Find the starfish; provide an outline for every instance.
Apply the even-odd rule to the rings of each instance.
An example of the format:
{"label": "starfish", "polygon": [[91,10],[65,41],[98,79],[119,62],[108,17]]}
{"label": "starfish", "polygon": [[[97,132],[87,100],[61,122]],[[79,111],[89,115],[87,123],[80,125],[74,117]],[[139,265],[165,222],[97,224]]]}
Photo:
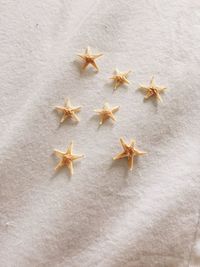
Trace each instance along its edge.
{"label": "starfish", "polygon": [[133,160],[135,156],[138,156],[146,154],[148,152],[141,151],[137,149],[133,146],[135,146],[135,141],[133,140],[131,140],[131,143],[129,145],[125,143],[124,139],[122,138],[120,138],[120,141],[122,146],[124,150],[124,151],[120,153],[113,158],[113,160],[120,159],[127,157],[128,161],[128,166],[131,171],[133,168]]}
{"label": "starfish", "polygon": [[73,161],[78,159],[84,157],[84,155],[78,155],[72,154],[73,146],[73,142],[71,142],[69,147],[68,147],[66,152],[63,152],[58,150],[54,150],[55,155],[60,159],[60,160],[56,167],[55,166],[55,171],[56,171],[62,167],[66,165],[69,170],[71,175],[73,174]]}
{"label": "starfish", "polygon": [[162,97],[161,99],[160,93],[163,93],[166,88],[167,87],[162,86],[158,86],[155,84],[154,75],[151,79],[150,84],[149,86],[142,85],[141,84],[139,89],[144,89],[146,91],[146,95],[145,95],[144,99],[148,99],[153,96],[155,96],[157,100],[161,101],[162,103]]}
{"label": "starfish", "polygon": [[98,54],[91,54],[91,52],[90,47],[87,47],[85,51],[85,54],[79,54],[77,55],[85,61],[82,67],[82,68],[84,71],[89,64],[91,64],[98,72],[99,70],[99,69],[95,61],[95,60],[103,55],[102,53]]}
{"label": "starfish", "polygon": [[56,106],[55,108],[58,112],[62,112],[63,114],[62,118],[61,119],[60,123],[62,123],[68,118],[72,118],[76,120],[78,123],[79,119],[76,114],[76,113],[80,111],[81,107],[80,106],[76,107],[71,106],[70,100],[69,99],[65,99],[64,106]]}
{"label": "starfish", "polygon": [[114,121],[116,120],[113,113],[117,112],[119,110],[119,106],[118,106],[111,108],[108,103],[105,103],[102,109],[95,110],[95,112],[97,112],[100,116],[100,123],[98,124],[102,125],[106,119],[107,120],[109,118],[110,118]]}
{"label": "starfish", "polygon": [[116,68],[115,73],[117,73],[110,78],[111,79],[114,81],[114,88],[115,90],[121,85],[125,83],[128,84],[130,83],[127,78],[129,74],[132,71],[123,72],[119,72],[118,68],[117,70]]}

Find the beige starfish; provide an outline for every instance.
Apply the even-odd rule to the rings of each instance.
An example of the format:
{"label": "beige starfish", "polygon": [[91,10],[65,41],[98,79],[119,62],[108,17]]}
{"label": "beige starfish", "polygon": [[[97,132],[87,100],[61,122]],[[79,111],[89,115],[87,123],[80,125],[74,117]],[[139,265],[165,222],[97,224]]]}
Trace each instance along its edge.
{"label": "beige starfish", "polygon": [[105,103],[102,109],[95,110],[95,112],[97,112],[99,114],[100,118],[100,123],[98,124],[102,125],[106,119],[107,120],[109,118],[110,118],[114,121],[116,121],[115,117],[113,113],[117,112],[119,110],[119,106],[118,106],[111,108],[108,103]]}
{"label": "beige starfish", "polygon": [[133,160],[135,156],[138,156],[146,154],[147,152],[140,151],[134,147],[135,145],[135,141],[133,140],[132,139],[130,145],[126,144],[123,138],[120,138],[120,141],[122,146],[124,150],[124,151],[120,153],[113,158],[113,160],[120,159],[127,157],[128,161],[128,166],[131,171],[133,168]]}
{"label": "beige starfish", "polygon": [[87,47],[85,51],[85,54],[78,54],[78,56],[84,60],[84,64],[83,64],[82,68],[84,71],[89,64],[91,64],[98,72],[99,70],[99,69],[95,61],[95,60],[103,55],[102,53],[98,54],[91,54],[91,52],[90,47]]}
{"label": "beige starfish", "polygon": [[84,157],[84,155],[78,155],[72,154],[73,146],[73,142],[71,142],[69,147],[68,147],[66,152],[63,152],[58,150],[54,150],[55,155],[60,159],[60,160],[56,167],[55,166],[55,171],[56,171],[62,167],[66,165],[69,170],[71,175],[73,174],[73,161],[78,159]]}
{"label": "beige starfish", "polygon": [[63,114],[62,118],[61,119],[60,123],[62,123],[68,118],[72,118],[76,120],[77,121],[79,121],[79,119],[76,114],[76,113],[80,111],[81,107],[80,106],[76,107],[71,106],[70,100],[69,99],[65,99],[64,106],[56,106],[55,108],[58,112],[62,112]]}
{"label": "beige starfish", "polygon": [[117,70],[116,68],[115,73],[117,73],[110,78],[111,79],[114,81],[114,88],[115,90],[121,85],[125,83],[127,84],[131,84],[130,83],[127,78],[128,78],[128,76],[131,71],[123,72],[119,72],[118,68]]}
{"label": "beige starfish", "polygon": [[139,89],[144,89],[146,91],[146,95],[145,95],[144,99],[147,99],[153,96],[155,96],[157,100],[161,101],[162,103],[162,97],[161,99],[160,93],[163,93],[166,88],[167,87],[162,86],[158,86],[155,84],[154,75],[151,79],[150,84],[149,86],[142,85],[141,84]]}

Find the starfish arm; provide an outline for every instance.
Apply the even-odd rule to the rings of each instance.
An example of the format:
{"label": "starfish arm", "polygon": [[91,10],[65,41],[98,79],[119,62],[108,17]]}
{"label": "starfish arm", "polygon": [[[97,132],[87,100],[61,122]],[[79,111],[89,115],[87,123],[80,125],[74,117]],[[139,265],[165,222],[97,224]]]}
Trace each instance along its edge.
{"label": "starfish arm", "polygon": [[110,109],[110,107],[108,103],[106,102],[103,107],[104,110],[106,110]]}
{"label": "starfish arm", "polygon": [[71,106],[71,104],[69,98],[65,98],[64,105],[65,107],[70,108]]}
{"label": "starfish arm", "polygon": [[113,76],[108,79],[110,79],[115,80],[116,78],[116,76]]}
{"label": "starfish arm", "polygon": [[85,51],[85,54],[90,54],[91,52],[90,47],[88,46]]}
{"label": "starfish arm", "polygon": [[126,77],[123,77],[124,82],[128,84],[130,84],[130,83]]}
{"label": "starfish arm", "polygon": [[110,112],[109,117],[114,121],[116,121],[115,116],[111,113]]}
{"label": "starfish arm", "polygon": [[117,154],[114,158],[113,156],[113,160],[121,159],[127,157],[127,154],[124,152]]}
{"label": "starfish arm", "polygon": [[96,61],[91,61],[90,63],[98,72],[99,70],[99,69],[96,63],[94,62]]}
{"label": "starfish arm", "polygon": [[65,107],[60,106],[56,106],[55,108],[57,111],[61,111],[65,110]]}
{"label": "starfish arm", "polygon": [[78,123],[80,120],[76,114],[74,112],[72,116]]}
{"label": "starfish arm", "polygon": [[93,58],[96,59],[102,56],[103,56],[102,52],[101,54],[93,55]]}
{"label": "starfish arm", "polygon": [[127,72],[123,75],[127,78],[128,76],[131,72],[131,70]]}
{"label": "starfish arm", "polygon": [[120,142],[123,148],[126,149],[127,148],[127,144],[125,142],[123,138],[120,138]]}
{"label": "starfish arm", "polygon": [[143,155],[147,154],[147,152],[138,150],[139,149],[134,149],[134,151],[135,151],[137,155]]}
{"label": "starfish arm", "polygon": [[69,147],[68,146],[66,154],[72,154],[73,148],[73,141],[71,141]]}
{"label": "starfish arm", "polygon": [[93,110],[95,111],[93,112],[100,113],[104,110],[100,109],[96,109],[97,110]]}
{"label": "starfish arm", "polygon": [[112,112],[114,113],[118,111],[120,107],[118,106],[112,108]]}
{"label": "starfish arm", "polygon": [[60,168],[64,166],[63,162],[61,160],[56,166],[54,169],[56,171],[60,169]]}
{"label": "starfish arm", "polygon": [[84,157],[84,155],[79,155],[73,154],[72,156],[72,160],[76,160]]}
{"label": "starfish arm", "polygon": [[150,81],[150,87],[155,87],[156,85],[155,84],[155,80],[153,75]]}
{"label": "starfish arm", "polygon": [[73,176],[74,171],[73,168],[73,164],[71,160],[67,165],[66,165],[69,170],[71,176],[72,174]]}
{"label": "starfish arm", "polygon": [[134,147],[135,143],[135,141],[136,140],[132,139],[130,145],[132,147]]}
{"label": "starfish arm", "polygon": [[133,162],[134,156],[133,155],[129,157],[128,158],[128,164],[129,170],[132,170],[133,168]]}
{"label": "starfish arm", "polygon": [[61,117],[60,123],[62,123],[66,120],[68,116],[65,114],[63,114],[62,119]]}
{"label": "starfish arm", "polygon": [[85,55],[81,54],[78,54],[76,55],[83,59],[85,59]]}
{"label": "starfish arm", "polygon": [[144,85],[140,84],[139,87],[140,90],[148,90],[149,88],[149,86]]}
{"label": "starfish arm", "polygon": [[79,112],[81,110],[81,106],[77,106],[79,107],[74,107],[71,109],[75,112]]}
{"label": "starfish arm", "polygon": [[118,68],[116,68],[115,71],[116,74],[118,75],[120,73]]}
{"label": "starfish arm", "polygon": [[116,90],[120,85],[121,83],[116,81],[114,85],[114,89]]}
{"label": "starfish arm", "polygon": [[104,115],[100,115],[100,120],[99,125],[102,125],[108,118],[108,117]]}
{"label": "starfish arm", "polygon": [[55,149],[54,152],[55,155],[59,158],[63,158],[64,153],[61,151]]}
{"label": "starfish arm", "polygon": [[159,93],[157,91],[156,96],[156,97],[160,102],[164,102],[163,101]]}

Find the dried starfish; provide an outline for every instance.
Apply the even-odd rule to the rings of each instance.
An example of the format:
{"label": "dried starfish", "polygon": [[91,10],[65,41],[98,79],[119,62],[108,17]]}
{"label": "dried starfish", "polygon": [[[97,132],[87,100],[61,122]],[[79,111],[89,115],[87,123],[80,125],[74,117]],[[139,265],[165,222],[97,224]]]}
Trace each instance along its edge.
{"label": "dried starfish", "polygon": [[116,68],[115,73],[117,73],[110,78],[111,79],[114,81],[114,88],[115,90],[121,85],[125,83],[127,84],[131,84],[130,83],[127,78],[129,74],[132,71],[124,72],[119,72],[118,68],[117,70]]}
{"label": "dried starfish", "polygon": [[54,108],[58,111],[63,113],[63,115],[61,119],[60,123],[62,123],[68,118],[72,118],[76,120],[77,121],[79,121],[79,119],[76,114],[76,113],[80,111],[81,107],[80,106],[76,107],[71,106],[70,100],[69,99],[65,99],[64,106],[57,106]]}
{"label": "dried starfish", "polygon": [[78,159],[84,157],[84,155],[78,155],[72,154],[73,146],[73,142],[71,142],[69,147],[68,147],[66,152],[63,152],[58,150],[54,150],[55,155],[60,159],[60,160],[56,167],[55,166],[55,171],[56,171],[62,167],[66,165],[69,170],[71,175],[73,174],[73,161]]}
{"label": "dried starfish", "polygon": [[127,157],[128,161],[128,166],[131,171],[133,168],[133,160],[135,156],[138,156],[146,154],[148,152],[140,151],[134,147],[135,145],[135,141],[133,140],[132,139],[130,145],[126,144],[123,138],[120,138],[120,141],[122,146],[124,150],[124,151],[120,153],[116,156],[113,159],[113,160],[120,159]]}
{"label": "dried starfish", "polygon": [[140,85],[139,89],[144,89],[146,91],[146,95],[145,95],[144,99],[147,99],[153,96],[155,96],[157,100],[161,101],[162,103],[162,97],[161,99],[160,93],[163,93],[166,88],[167,87],[161,86],[157,86],[155,83],[154,77],[153,75],[150,82],[150,86]]}
{"label": "dried starfish", "polygon": [[87,47],[85,51],[85,54],[79,54],[77,55],[85,61],[82,67],[82,68],[84,71],[89,64],[91,64],[98,72],[99,70],[99,69],[95,61],[95,60],[103,55],[102,53],[98,54],[91,54],[91,52],[90,47]]}
{"label": "dried starfish", "polygon": [[113,113],[117,112],[119,110],[119,106],[118,106],[111,108],[108,103],[105,103],[102,109],[95,110],[95,112],[97,112],[99,114],[100,118],[100,123],[98,124],[102,125],[104,122],[106,120],[110,118],[114,121],[116,121],[116,120]]}

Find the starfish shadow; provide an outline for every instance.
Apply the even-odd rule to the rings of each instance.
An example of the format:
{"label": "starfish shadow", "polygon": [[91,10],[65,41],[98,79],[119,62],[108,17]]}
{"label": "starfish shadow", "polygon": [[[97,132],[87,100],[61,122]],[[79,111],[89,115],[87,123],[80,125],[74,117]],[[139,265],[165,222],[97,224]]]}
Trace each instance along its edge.
{"label": "starfish shadow", "polygon": [[112,89],[112,91],[116,91],[114,89],[114,85],[113,81],[109,80],[111,81],[106,81],[108,82],[104,83],[104,87],[110,89]]}
{"label": "starfish shadow", "polygon": [[69,172],[64,166],[63,168],[57,171],[53,170],[54,172],[50,178],[50,180],[54,180],[58,176],[61,174],[64,174],[61,176],[66,176],[68,180],[68,182],[70,182],[72,175],[71,176]]}

